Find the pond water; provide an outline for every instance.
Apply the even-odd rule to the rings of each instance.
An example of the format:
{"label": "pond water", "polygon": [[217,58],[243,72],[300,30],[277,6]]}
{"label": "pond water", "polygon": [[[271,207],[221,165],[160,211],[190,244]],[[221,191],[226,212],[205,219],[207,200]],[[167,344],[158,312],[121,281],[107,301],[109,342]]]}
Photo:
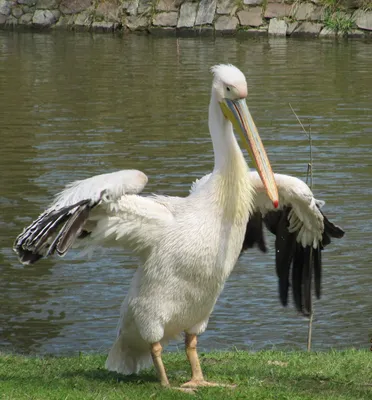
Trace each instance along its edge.
{"label": "pond water", "polygon": [[[248,104],[261,134],[276,172],[295,175],[305,179],[309,154],[309,143],[291,109],[289,103],[312,134],[314,158],[314,190],[317,197],[326,201],[324,212],[347,231],[345,239],[335,241],[324,253],[323,297],[315,305],[313,348],[317,350],[351,347],[368,348],[372,330],[371,220],[372,134],[372,54],[370,44],[359,41],[313,41],[274,39],[248,39],[222,38],[184,39],[73,33],[29,33],[0,32],[0,276],[0,350],[25,353],[73,354],[79,351],[107,352],[114,339],[120,304],[128,289],[137,261],[127,252],[109,249],[90,260],[73,253],[64,259],[44,260],[30,267],[21,267],[12,251],[13,240],[22,229],[45,208],[54,194],[70,181],[120,169],[133,168],[142,170],[151,178],[145,191],[185,196],[193,180],[211,171],[213,156],[207,125],[207,113],[211,83],[210,66],[220,62],[237,64],[246,74],[249,87]],[[306,347],[307,321],[298,316],[293,307],[282,308],[278,300],[273,251],[265,256],[254,250],[241,257],[217,304],[206,332],[200,339],[202,349],[302,349]],[[182,342],[172,342],[170,350],[181,346]]]}

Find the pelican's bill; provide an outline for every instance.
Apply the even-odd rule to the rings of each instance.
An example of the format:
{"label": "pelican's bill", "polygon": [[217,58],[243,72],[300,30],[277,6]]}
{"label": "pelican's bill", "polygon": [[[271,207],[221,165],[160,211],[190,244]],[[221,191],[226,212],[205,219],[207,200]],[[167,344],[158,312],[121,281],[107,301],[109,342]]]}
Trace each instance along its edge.
{"label": "pelican's bill", "polygon": [[247,106],[245,99],[233,100],[225,99],[220,103],[223,114],[232,122],[234,128],[239,134],[243,141],[244,145],[251,157],[262,180],[268,195],[272,202],[275,208],[277,208],[279,203],[278,191],[273,172],[266,152],[252,117]]}

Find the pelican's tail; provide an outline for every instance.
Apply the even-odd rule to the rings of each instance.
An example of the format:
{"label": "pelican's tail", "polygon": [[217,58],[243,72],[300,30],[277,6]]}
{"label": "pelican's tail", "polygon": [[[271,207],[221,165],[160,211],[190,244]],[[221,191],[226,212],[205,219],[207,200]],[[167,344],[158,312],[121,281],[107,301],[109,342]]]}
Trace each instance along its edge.
{"label": "pelican's tail", "polygon": [[121,335],[119,335],[116,340],[110,351],[105,365],[108,370],[117,372],[125,375],[136,374],[141,370],[150,367],[152,363],[150,348],[146,342],[143,342],[143,346],[137,346],[133,347],[126,343],[125,338]]}

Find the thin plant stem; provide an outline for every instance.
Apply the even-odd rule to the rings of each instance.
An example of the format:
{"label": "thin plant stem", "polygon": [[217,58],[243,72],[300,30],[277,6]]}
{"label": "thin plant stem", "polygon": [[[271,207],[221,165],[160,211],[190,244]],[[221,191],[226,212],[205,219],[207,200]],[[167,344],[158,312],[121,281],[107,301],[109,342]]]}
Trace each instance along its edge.
{"label": "thin plant stem", "polygon": [[[300,119],[293,108],[289,102],[289,105],[292,111],[300,125],[303,131],[308,138],[309,142],[309,148],[310,146],[309,153],[310,161],[307,166],[307,172],[306,183],[313,191],[313,159],[312,144],[311,125],[309,131],[306,130]],[[308,324],[307,347],[307,351],[310,352],[312,343],[312,329],[314,312],[313,305],[311,308],[311,312]],[[310,253],[310,266],[314,265],[313,264],[313,249],[311,246]],[[311,271],[311,277],[313,272]]]}

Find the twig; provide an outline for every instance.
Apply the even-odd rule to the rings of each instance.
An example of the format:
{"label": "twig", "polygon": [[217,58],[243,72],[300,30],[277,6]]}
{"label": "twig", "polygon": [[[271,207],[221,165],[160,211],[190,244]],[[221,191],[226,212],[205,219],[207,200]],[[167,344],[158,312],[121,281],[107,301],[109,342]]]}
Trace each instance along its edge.
{"label": "twig", "polygon": [[[308,133],[300,119],[293,108],[289,102],[289,105],[292,111],[300,125],[303,131],[308,137],[310,149],[309,152],[310,161],[307,166],[307,172],[306,183],[313,191],[313,161],[312,144],[311,125]],[[309,352],[311,351],[312,339],[312,328],[314,312],[311,306],[311,312],[308,324],[307,350]],[[311,246],[310,253],[310,266],[313,266],[313,249]],[[313,271],[311,271],[309,276],[312,276]]]}

